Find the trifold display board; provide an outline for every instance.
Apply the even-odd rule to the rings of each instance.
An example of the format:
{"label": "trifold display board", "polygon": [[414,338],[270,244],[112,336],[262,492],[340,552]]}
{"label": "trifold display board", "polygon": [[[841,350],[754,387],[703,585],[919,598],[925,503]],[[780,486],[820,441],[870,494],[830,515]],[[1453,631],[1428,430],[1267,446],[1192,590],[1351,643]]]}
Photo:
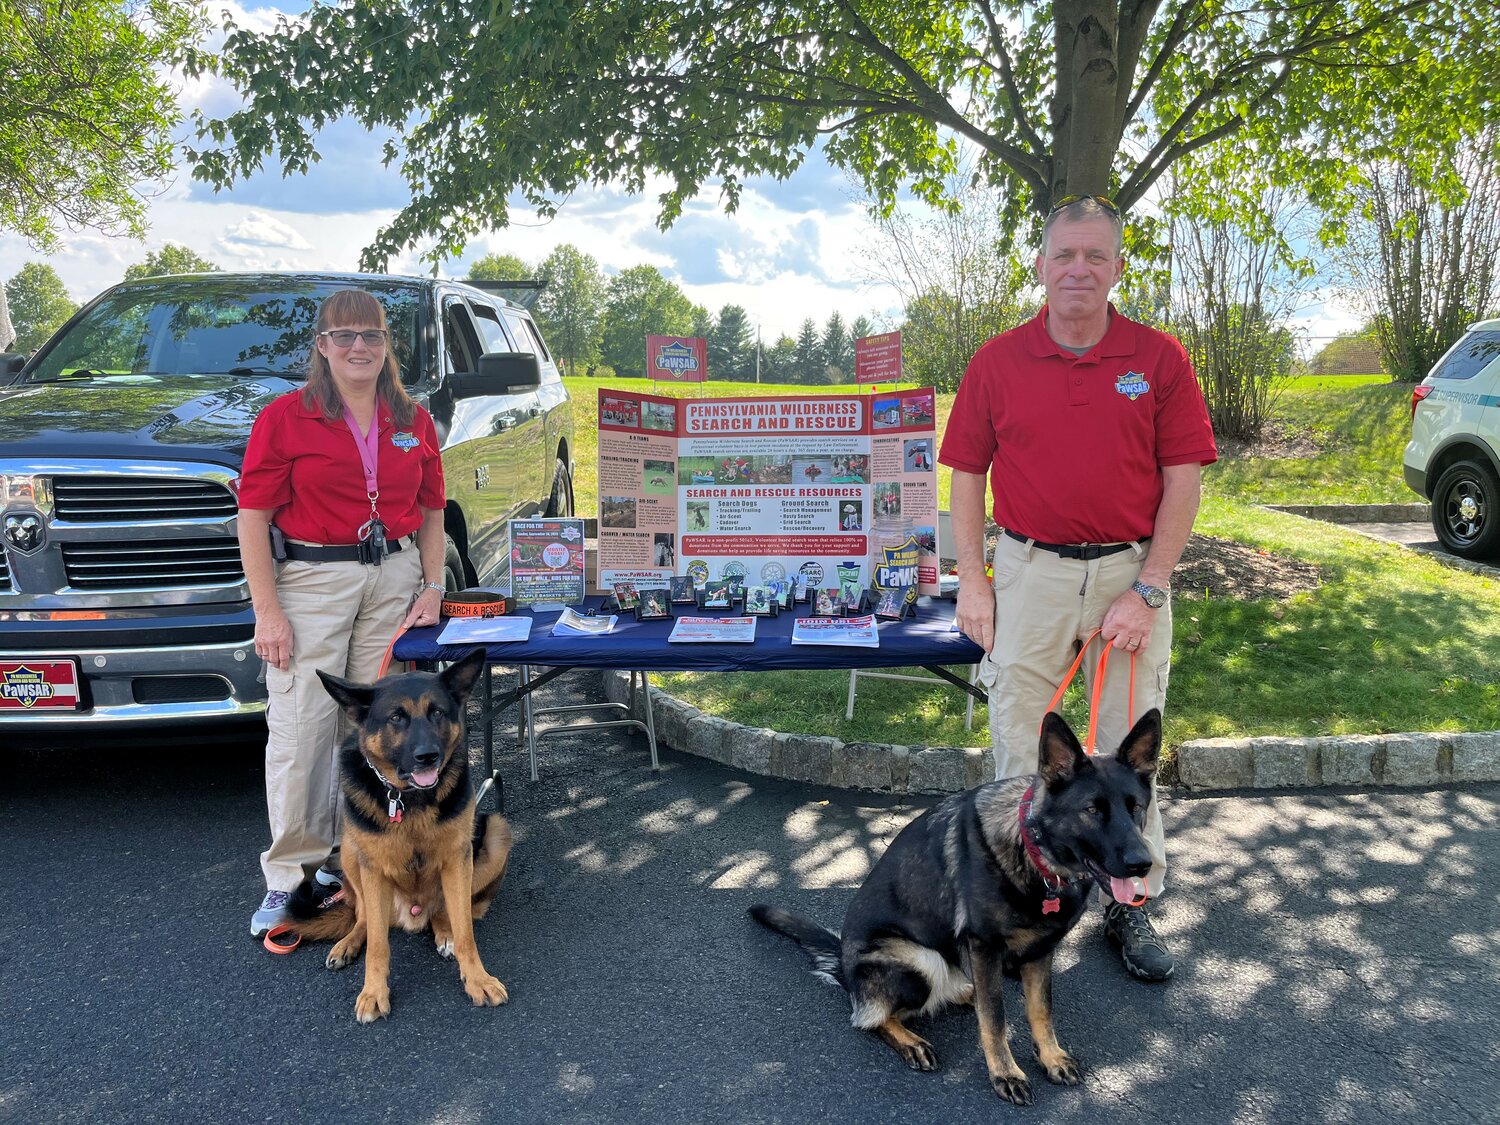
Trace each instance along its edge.
{"label": "trifold display board", "polygon": [[691,574],[698,581],[740,577],[749,585],[799,576],[807,587],[918,583],[921,593],[938,593],[937,492],[934,388],[930,387],[875,395],[845,394],[686,399],[600,389],[598,568],[602,588],[618,581],[664,581],[669,574]]}

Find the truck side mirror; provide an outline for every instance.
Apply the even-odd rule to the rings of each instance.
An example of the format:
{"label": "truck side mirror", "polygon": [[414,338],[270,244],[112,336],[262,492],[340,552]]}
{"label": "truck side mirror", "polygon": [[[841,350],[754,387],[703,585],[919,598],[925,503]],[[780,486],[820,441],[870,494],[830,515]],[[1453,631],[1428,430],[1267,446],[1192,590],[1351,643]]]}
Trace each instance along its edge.
{"label": "truck side mirror", "polygon": [[29,356],[23,353],[0,353],[0,386],[6,386],[13,382],[24,366]]}
{"label": "truck side mirror", "polygon": [[541,383],[540,367],[536,356],[532,353],[496,352],[479,356],[477,372],[456,374],[452,378],[452,391],[455,399],[488,395],[501,395],[520,389],[536,387]]}

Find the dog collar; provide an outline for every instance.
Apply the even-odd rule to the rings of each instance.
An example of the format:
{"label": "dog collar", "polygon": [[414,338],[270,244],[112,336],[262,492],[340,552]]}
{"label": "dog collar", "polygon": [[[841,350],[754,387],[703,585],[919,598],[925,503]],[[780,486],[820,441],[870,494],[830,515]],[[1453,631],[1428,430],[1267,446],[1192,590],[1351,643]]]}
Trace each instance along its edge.
{"label": "dog collar", "polygon": [[1021,799],[1018,810],[1019,833],[1025,853],[1041,879],[1046,889],[1042,909],[1043,914],[1057,913],[1060,909],[1060,891],[1074,880],[1066,880],[1056,874],[1047,864],[1035,839],[1033,826],[1031,822],[1031,808],[1035,787],[1034,782],[1027,790]]}
{"label": "dog collar", "polygon": [[[388,820],[392,823],[401,823],[404,817],[405,806],[402,796],[403,791],[392,784],[367,757],[362,755],[363,760],[385,787],[388,804]],[[410,784],[409,788],[425,791],[436,787],[441,779],[441,772],[438,780],[428,787]]]}

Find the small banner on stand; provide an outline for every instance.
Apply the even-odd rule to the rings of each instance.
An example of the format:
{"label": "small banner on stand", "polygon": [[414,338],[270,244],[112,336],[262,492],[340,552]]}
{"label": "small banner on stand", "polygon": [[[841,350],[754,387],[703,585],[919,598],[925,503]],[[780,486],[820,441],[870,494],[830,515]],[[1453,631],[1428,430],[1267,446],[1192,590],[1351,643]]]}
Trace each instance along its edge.
{"label": "small banner on stand", "polygon": [[855,342],[855,370],[857,383],[899,383],[903,377],[901,331],[859,338]]}
{"label": "small banner on stand", "polygon": [[657,335],[647,335],[647,377],[655,381],[688,382],[704,382],[706,378],[706,340],[702,338],[691,338]]}

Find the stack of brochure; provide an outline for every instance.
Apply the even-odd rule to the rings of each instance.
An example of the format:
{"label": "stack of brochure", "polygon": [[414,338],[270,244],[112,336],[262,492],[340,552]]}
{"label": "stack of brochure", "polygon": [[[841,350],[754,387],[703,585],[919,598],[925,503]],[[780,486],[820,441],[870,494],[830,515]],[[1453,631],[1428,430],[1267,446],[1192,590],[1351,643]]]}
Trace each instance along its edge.
{"label": "stack of brochure", "polygon": [[618,621],[618,615],[598,616],[578,613],[570,607],[565,607],[551,631],[552,636],[583,635],[600,635],[609,633]]}
{"label": "stack of brochure", "polygon": [[684,616],[677,618],[668,639],[669,643],[752,643],[755,638],[756,617],[729,617],[721,618]]}
{"label": "stack of brochure", "polygon": [[796,618],[791,639],[793,644],[801,644],[870,647],[879,647],[879,632],[873,615],[868,614],[850,617],[816,617]]}
{"label": "stack of brochure", "polygon": [[440,645],[483,644],[528,641],[532,622],[531,616],[502,616],[491,617],[450,618],[437,638]]}

